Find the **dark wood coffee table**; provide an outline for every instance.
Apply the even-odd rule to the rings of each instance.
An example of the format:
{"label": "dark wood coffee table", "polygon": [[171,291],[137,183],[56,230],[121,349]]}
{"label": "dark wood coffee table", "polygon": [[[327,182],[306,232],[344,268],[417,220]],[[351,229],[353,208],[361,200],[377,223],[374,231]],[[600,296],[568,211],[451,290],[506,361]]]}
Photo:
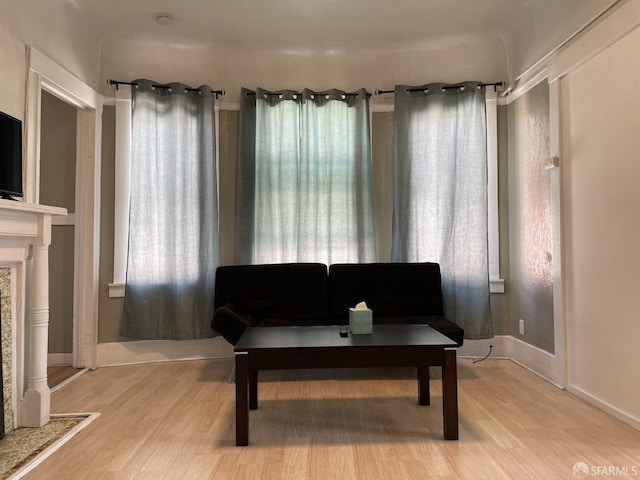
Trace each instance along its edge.
{"label": "dark wood coffee table", "polygon": [[458,440],[457,374],[455,342],[427,325],[374,325],[373,334],[340,336],[338,326],[286,327],[248,327],[235,348],[236,380],[236,446],[247,446],[249,439],[249,409],[258,409],[258,370],[366,367],[396,367],[417,366],[419,405],[430,405],[429,379],[428,366],[442,366],[442,375],[444,438],[450,440]]}

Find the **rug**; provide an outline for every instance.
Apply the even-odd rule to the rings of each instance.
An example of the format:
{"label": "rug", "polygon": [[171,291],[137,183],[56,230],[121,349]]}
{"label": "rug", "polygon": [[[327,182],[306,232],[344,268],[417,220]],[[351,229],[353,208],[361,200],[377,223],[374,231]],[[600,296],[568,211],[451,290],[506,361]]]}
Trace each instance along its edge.
{"label": "rug", "polygon": [[89,415],[64,416],[52,417],[47,425],[39,428],[18,428],[8,433],[4,439],[0,440],[0,480],[5,480],[28,464],[37,460],[39,454],[44,454],[46,449],[51,446],[88,418]]}

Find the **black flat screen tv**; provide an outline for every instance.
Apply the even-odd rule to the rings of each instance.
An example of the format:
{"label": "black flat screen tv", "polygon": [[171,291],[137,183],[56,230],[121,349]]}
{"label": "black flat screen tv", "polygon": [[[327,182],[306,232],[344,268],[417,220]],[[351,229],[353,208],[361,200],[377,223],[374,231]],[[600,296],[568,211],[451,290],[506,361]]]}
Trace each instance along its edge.
{"label": "black flat screen tv", "polygon": [[15,118],[4,113],[0,112],[0,198],[10,198],[16,196],[22,197],[23,193],[22,182],[22,122]]}

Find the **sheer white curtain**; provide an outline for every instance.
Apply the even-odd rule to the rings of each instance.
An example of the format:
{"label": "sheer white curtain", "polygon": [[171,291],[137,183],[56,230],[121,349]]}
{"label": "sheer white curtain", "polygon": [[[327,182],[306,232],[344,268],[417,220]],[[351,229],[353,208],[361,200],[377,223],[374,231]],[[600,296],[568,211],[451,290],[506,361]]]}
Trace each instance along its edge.
{"label": "sheer white curtain", "polygon": [[395,86],[394,149],[394,205],[392,261],[429,261],[439,263],[441,267],[446,317],[464,327],[466,338],[488,338],[492,336],[488,266],[487,171],[485,101],[485,90],[476,83],[467,81],[459,89],[440,84],[432,84],[419,87]]}
{"label": "sheer white curtain", "polygon": [[242,91],[244,95],[255,96],[255,103],[242,102],[241,141],[248,155],[241,155],[239,178],[240,205],[239,224],[241,231],[252,231],[251,242],[240,242],[251,254],[238,256],[250,263],[313,262],[329,264],[344,262],[367,262],[375,260],[375,245],[371,175],[371,159],[367,92],[363,90],[350,94],[336,90],[325,92],[304,91],[300,93],[288,91],[272,93],[259,89],[255,92]]}
{"label": "sheer white curtain", "polygon": [[253,249],[253,263],[281,263],[298,261],[299,203],[300,199],[299,180],[300,150],[300,102],[293,99],[269,103],[263,99],[256,100],[255,139],[255,199]]}
{"label": "sheer white curtain", "polygon": [[130,225],[126,288],[121,336],[137,339],[194,339],[214,336],[209,324],[213,314],[214,275],[218,262],[218,222],[215,154],[214,95],[209,87],[190,89],[178,83],[160,87],[147,80],[136,80],[137,86],[132,89],[132,107]]}

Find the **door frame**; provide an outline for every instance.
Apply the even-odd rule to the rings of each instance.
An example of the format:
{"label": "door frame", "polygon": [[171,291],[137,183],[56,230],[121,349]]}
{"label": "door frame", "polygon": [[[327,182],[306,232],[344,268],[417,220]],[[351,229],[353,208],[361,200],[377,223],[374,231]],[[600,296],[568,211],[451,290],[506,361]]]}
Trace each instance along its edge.
{"label": "door frame", "polygon": [[27,74],[26,83],[25,137],[24,198],[25,203],[39,204],[40,180],[41,100],[41,91],[45,91],[77,109],[76,148],[76,179],[75,192],[74,239],[73,366],[77,368],[95,368],[98,325],[100,186],[102,111],[102,96],[82,81],[31,46],[27,46],[26,53]]}

